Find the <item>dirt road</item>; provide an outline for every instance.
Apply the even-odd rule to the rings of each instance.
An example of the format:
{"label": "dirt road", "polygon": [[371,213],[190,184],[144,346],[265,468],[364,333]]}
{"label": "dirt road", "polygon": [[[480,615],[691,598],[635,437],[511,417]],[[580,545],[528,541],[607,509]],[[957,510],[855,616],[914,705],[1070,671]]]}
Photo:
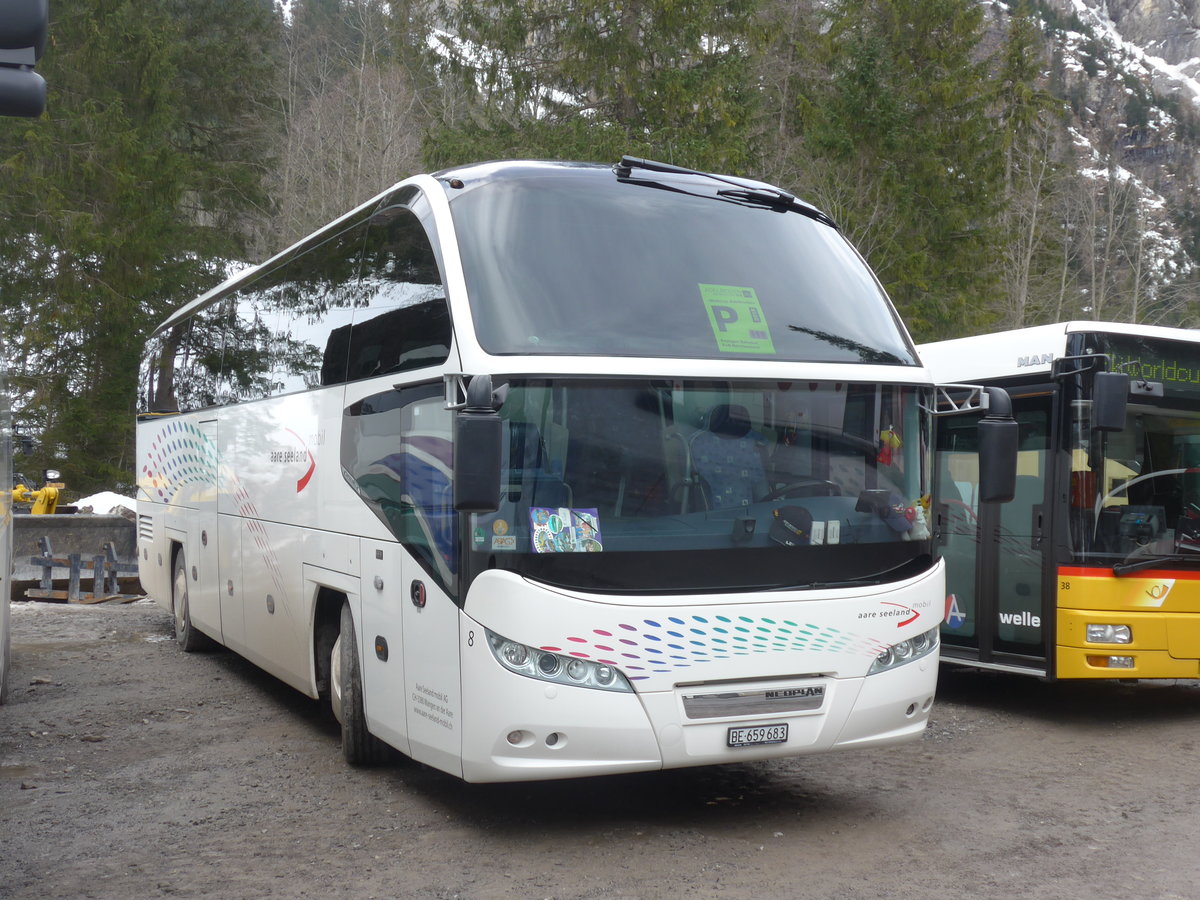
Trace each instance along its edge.
{"label": "dirt road", "polygon": [[14,605],[12,694],[0,711],[0,898],[132,897],[703,898],[1054,898],[1058,900],[1129,900],[1200,897],[1198,762],[1200,687],[1184,684],[1044,685],[1027,679],[945,670],[932,725],[922,742],[895,749],[625,777],[525,785],[471,786],[412,763],[356,771],[343,764],[337,737],[311,702],[227,652],[185,655],[172,643],[168,616],[147,601],[126,606]]}

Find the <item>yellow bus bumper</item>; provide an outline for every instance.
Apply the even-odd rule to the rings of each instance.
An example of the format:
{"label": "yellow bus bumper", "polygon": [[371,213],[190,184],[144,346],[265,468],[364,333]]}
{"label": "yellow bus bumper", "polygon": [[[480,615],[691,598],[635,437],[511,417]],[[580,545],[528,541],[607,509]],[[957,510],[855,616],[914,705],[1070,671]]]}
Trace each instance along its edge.
{"label": "yellow bus bumper", "polygon": [[[1056,648],[1056,673],[1058,678],[1200,678],[1200,613],[1147,612],[1124,610],[1085,610],[1060,608],[1058,612],[1058,644]],[[1086,639],[1087,624],[1127,625],[1133,639],[1129,644],[1089,643]]]}

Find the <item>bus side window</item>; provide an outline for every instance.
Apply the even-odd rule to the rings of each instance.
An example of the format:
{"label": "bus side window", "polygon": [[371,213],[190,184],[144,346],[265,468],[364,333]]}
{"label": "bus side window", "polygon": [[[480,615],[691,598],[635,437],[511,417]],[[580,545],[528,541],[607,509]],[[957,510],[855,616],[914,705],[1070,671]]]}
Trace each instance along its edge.
{"label": "bus side window", "polygon": [[242,291],[220,302],[219,307],[222,327],[221,334],[220,369],[217,377],[216,398],[218,405],[256,399],[271,395],[269,348],[270,329],[265,320],[262,293],[255,291]]}
{"label": "bus side window", "polygon": [[181,371],[183,362],[188,358],[182,354],[182,347],[191,326],[190,320],[175,325],[163,334],[152,337],[147,343],[142,362],[139,380],[139,414],[154,413],[175,413],[181,411],[178,392],[181,387],[196,382],[191,373]]}
{"label": "bus side window", "polygon": [[203,309],[148,342],[142,367],[139,412],[158,413],[188,412],[211,407],[224,401],[226,393],[223,389],[222,371],[228,321],[228,301],[224,301]]}
{"label": "bus side window", "polygon": [[432,244],[416,214],[406,206],[393,205],[374,213],[367,233],[362,264],[362,300],[357,305],[349,334],[342,337],[348,361],[347,381],[438,365],[448,358],[451,342],[451,324],[443,283]]}
{"label": "bus side window", "polygon": [[364,398],[344,411],[341,441],[341,460],[344,473],[361,498],[440,586],[455,597],[458,565],[457,516],[453,503],[453,413],[445,408],[441,383],[387,391]]}
{"label": "bus side window", "polygon": [[368,224],[364,216],[358,222],[298,256],[269,277],[270,283],[258,289],[262,300],[262,320],[266,329],[259,333],[269,370],[266,381],[267,395],[278,395],[325,385],[343,383],[346,379],[346,361],[344,355],[331,357],[328,350],[337,343],[331,337],[349,326],[355,308],[365,302],[365,290],[358,279],[363,236]]}

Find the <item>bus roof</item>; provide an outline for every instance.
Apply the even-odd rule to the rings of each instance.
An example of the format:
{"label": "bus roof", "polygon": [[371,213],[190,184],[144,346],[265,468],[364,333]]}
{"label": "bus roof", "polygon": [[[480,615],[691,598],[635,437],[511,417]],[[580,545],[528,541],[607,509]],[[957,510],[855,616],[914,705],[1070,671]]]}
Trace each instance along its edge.
{"label": "bus roof", "polygon": [[[155,329],[155,333],[161,333],[233,290],[252,281],[305,246],[317,243],[340,230],[344,222],[350,220],[363,210],[377,205],[406,185],[417,184],[430,191],[436,185],[457,181],[458,194],[466,189],[504,179],[518,180],[536,176],[569,175],[586,169],[607,174],[617,171],[613,164],[556,160],[513,159],[466,164],[428,174],[415,175],[396,183],[260,263],[239,268],[225,280],[177,309]],[[777,193],[786,197],[790,208],[837,228],[836,224],[823,213],[804,201],[786,194],[770,184],[741,177],[708,173],[665,166],[666,171],[658,170],[639,173],[660,182],[705,180],[716,180],[750,189]],[[637,163],[656,165],[643,160],[633,160]]]}
{"label": "bus roof", "polygon": [[1076,333],[1109,333],[1168,340],[1200,342],[1200,332],[1195,330],[1133,324],[1082,320],[1038,326],[918,345],[918,356],[937,381],[947,383],[1051,373],[1052,362],[1064,354],[1068,335]]}

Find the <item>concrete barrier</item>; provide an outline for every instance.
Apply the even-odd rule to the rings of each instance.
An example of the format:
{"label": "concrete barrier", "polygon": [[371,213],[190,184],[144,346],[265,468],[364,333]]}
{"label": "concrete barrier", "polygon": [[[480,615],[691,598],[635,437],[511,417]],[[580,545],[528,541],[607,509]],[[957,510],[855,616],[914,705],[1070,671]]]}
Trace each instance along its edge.
{"label": "concrete barrier", "polygon": [[[104,553],[105,543],[114,543],[118,562],[136,564],[136,525],[134,520],[120,515],[83,514],[45,515],[15,514],[13,518],[13,559],[12,598],[19,600],[25,598],[25,590],[38,584],[42,576],[42,567],[31,564],[30,558],[41,555],[39,539],[47,536],[57,558],[79,553],[85,560]],[[57,567],[53,573],[54,580],[65,584],[69,576],[69,569]],[[128,580],[128,588],[123,583],[123,590],[140,592],[140,586],[136,578]]]}

